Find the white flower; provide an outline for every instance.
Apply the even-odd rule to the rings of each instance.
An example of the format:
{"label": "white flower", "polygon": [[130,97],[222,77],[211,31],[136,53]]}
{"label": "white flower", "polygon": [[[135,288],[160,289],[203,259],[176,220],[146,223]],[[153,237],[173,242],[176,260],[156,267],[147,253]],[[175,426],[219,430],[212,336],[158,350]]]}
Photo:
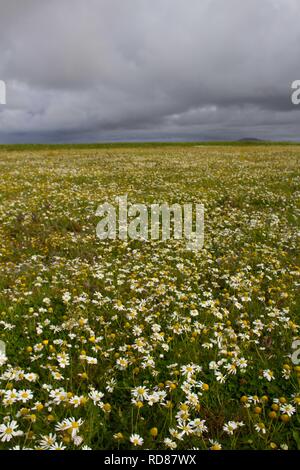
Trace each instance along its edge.
{"label": "white flower", "polygon": [[73,441],[76,447],[77,446],[78,446],[82,444],[83,440],[83,438],[81,436],[75,435],[73,439]]}
{"label": "white flower", "polygon": [[49,449],[50,450],[58,451],[61,450],[65,450],[66,448],[67,447],[62,444],[64,443],[59,442],[61,443],[56,443],[52,445]]}
{"label": "white flower", "polygon": [[291,370],[289,370],[283,369],[282,372],[282,376],[285,380],[289,380],[289,379],[291,375]]}
{"label": "white flower", "polygon": [[66,353],[62,353],[58,355],[57,356],[57,360],[61,368],[65,368],[66,366],[70,364],[69,357]]}
{"label": "white flower", "polygon": [[83,397],[82,397],[75,395],[69,400],[69,403],[73,405],[74,407],[75,408],[76,408],[81,405],[81,401]]}
{"label": "white flower", "polygon": [[244,426],[244,423],[242,422],[228,421],[228,423],[225,423],[223,427],[223,429],[227,434],[232,435],[237,428],[240,427]]}
{"label": "white flower", "polygon": [[132,434],[130,437],[130,442],[135,446],[142,446],[142,445],[144,441],[142,437],[137,434]]}
{"label": "white flower", "polygon": [[286,444],[281,444],[280,447],[282,450],[288,450],[288,445]]}
{"label": "white flower", "polygon": [[209,364],[209,369],[212,370],[216,370],[220,367],[219,366],[215,361],[211,361]]}
{"label": "white flower", "polygon": [[35,373],[27,373],[27,375],[26,373],[24,377],[27,381],[32,382],[36,382],[37,378],[38,380],[38,375]]}
{"label": "white flower", "polygon": [[182,432],[181,434],[177,429],[171,428],[169,430],[170,435],[174,438],[180,440],[184,439],[183,438]]}
{"label": "white flower", "polygon": [[31,399],[33,398],[33,394],[31,390],[27,389],[28,390],[20,390],[18,393],[18,400],[24,403],[25,403]]}
{"label": "white flower", "polygon": [[5,423],[0,425],[0,434],[1,440],[2,442],[9,441],[15,436],[19,436],[23,434],[23,432],[21,431],[17,431],[18,426],[17,422],[13,420],[13,421]]}
{"label": "white flower", "polygon": [[85,356],[86,362],[91,365],[94,365],[98,363],[98,362],[97,358],[89,356]]}
{"label": "white flower", "polygon": [[7,362],[7,358],[5,354],[2,352],[0,352],[0,366],[2,366]]}
{"label": "white flower", "polygon": [[237,368],[235,364],[233,363],[229,363],[231,364],[227,364],[223,367],[228,371],[229,374],[234,375],[237,373]]}
{"label": "white flower", "polygon": [[57,404],[59,404],[67,400],[67,392],[66,392],[61,388],[59,389],[51,390],[49,397],[52,398],[54,403]]}
{"label": "white flower", "polygon": [[56,443],[57,436],[56,435],[51,433],[52,434],[42,436],[42,438],[39,443],[40,444],[41,448],[46,450],[48,449]]}
{"label": "white flower", "polygon": [[67,291],[63,294],[62,299],[64,303],[68,303],[71,299],[72,296],[71,296],[70,292]]}
{"label": "white flower", "polygon": [[148,398],[148,389],[144,386],[139,386],[132,390],[132,393],[133,397],[141,401],[149,399]]}
{"label": "white flower", "polygon": [[117,363],[117,368],[121,370],[125,370],[128,366],[129,363],[127,359],[122,357],[118,359],[117,358],[116,365]]}
{"label": "white flower", "polygon": [[269,370],[271,369],[267,369],[263,371],[263,375],[265,379],[266,378],[270,383],[270,381],[275,379],[273,372],[274,371]]}
{"label": "white flower", "polygon": [[93,401],[94,405],[95,405],[99,406],[103,404],[102,401],[102,397],[103,399],[104,395],[102,392],[92,389],[89,394],[89,398]]}
{"label": "white flower", "polygon": [[296,411],[296,408],[290,404],[283,404],[282,406],[281,404],[280,411],[284,414],[286,414],[291,417]]}
{"label": "white flower", "polygon": [[163,442],[164,442],[165,446],[173,450],[177,448],[177,444],[169,438],[165,438]]}
{"label": "white flower", "polygon": [[74,420],[76,419],[72,417],[71,418],[67,418],[63,420],[62,424],[65,426],[64,429],[71,429],[72,431],[72,433],[71,433],[73,440],[74,438],[78,432],[80,427],[84,422],[80,417],[78,420]]}
{"label": "white flower", "polygon": [[63,432],[67,430],[70,427],[65,421],[64,419],[62,422],[58,422],[55,426],[55,430],[59,432]]}
{"label": "white flower", "polygon": [[209,439],[209,441],[211,445],[210,450],[222,450],[222,446],[219,442],[215,440]]}
{"label": "white flower", "polygon": [[198,418],[195,419],[189,423],[191,427],[192,427],[194,432],[198,434],[202,434],[203,432],[207,431],[207,427],[205,424],[205,420],[202,420]]}
{"label": "white flower", "polygon": [[266,429],[264,423],[259,423],[255,425],[255,430],[259,433],[265,434],[266,433]]}
{"label": "white flower", "polygon": [[193,433],[193,430],[190,423],[186,423],[185,421],[180,421],[177,427],[180,431],[181,436],[187,435],[187,436]]}
{"label": "white flower", "polygon": [[227,377],[220,372],[217,371],[215,372],[216,380],[221,383],[225,383],[226,379],[226,378]]}
{"label": "white flower", "polygon": [[10,405],[14,403],[18,400],[18,393],[16,389],[11,389],[13,390],[6,390],[4,393],[4,397],[3,402],[5,405],[6,406]]}
{"label": "white flower", "polygon": [[108,381],[107,382],[106,389],[109,393],[113,393],[116,383],[116,380],[113,378]]}
{"label": "white flower", "polygon": [[237,361],[237,365],[242,369],[243,369],[247,368],[248,364],[246,359],[242,357],[243,358],[238,359]]}
{"label": "white flower", "polygon": [[196,370],[196,366],[193,364],[189,364],[181,367],[181,371],[183,375],[192,375],[194,374]]}

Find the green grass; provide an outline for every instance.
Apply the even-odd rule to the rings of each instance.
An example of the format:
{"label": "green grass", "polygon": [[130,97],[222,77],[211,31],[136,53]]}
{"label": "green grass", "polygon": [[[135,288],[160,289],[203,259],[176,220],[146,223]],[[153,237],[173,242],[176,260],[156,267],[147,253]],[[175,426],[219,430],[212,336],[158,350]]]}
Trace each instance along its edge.
{"label": "green grass", "polygon": [[79,149],[83,150],[88,149],[120,149],[143,148],[185,147],[204,146],[233,147],[262,146],[300,146],[299,142],[292,142],[287,141],[283,142],[261,141],[255,141],[202,141],[180,142],[173,142],[169,141],[161,142],[105,142],[85,143],[37,144],[34,143],[30,144],[0,144],[0,151],[8,152],[9,151],[22,151],[26,150],[30,151],[57,150],[66,150]]}

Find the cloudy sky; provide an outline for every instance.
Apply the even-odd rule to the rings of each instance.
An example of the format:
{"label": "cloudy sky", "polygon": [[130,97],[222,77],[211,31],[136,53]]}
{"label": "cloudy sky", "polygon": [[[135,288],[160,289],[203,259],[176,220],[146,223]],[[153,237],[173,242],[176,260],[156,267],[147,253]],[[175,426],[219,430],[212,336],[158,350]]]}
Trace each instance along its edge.
{"label": "cloudy sky", "polygon": [[0,79],[7,83],[7,106],[0,105],[0,143],[15,142],[73,142],[129,140],[192,140],[235,139],[247,137],[300,140],[300,106],[291,105],[291,83],[300,77],[300,0],[28,0],[0,0]]}

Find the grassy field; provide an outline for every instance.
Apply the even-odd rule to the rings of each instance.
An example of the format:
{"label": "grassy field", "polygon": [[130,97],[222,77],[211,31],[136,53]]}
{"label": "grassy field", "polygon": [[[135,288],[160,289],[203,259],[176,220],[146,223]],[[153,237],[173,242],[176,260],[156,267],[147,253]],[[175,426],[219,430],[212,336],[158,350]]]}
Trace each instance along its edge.
{"label": "grassy field", "polygon": [[[293,341],[299,338],[299,231],[300,145],[204,145],[200,144],[186,145],[23,147],[1,147],[0,154],[0,338],[6,345],[6,354],[0,353],[0,449],[66,449],[300,449],[300,368],[291,359]],[[199,252],[187,252],[185,240],[156,241],[99,241],[95,232],[98,219],[95,214],[98,205],[124,194],[134,203],[203,203],[205,207],[205,245]]]}

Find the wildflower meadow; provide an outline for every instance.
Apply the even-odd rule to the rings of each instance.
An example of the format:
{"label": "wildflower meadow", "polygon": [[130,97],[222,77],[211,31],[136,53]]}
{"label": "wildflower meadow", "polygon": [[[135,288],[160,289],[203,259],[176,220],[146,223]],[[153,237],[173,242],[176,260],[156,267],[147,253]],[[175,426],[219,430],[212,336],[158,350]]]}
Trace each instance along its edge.
{"label": "wildflower meadow", "polygon": [[[299,235],[300,145],[181,145],[0,147],[0,449],[71,450],[127,449],[204,450],[236,449],[269,450],[300,449],[300,356]],[[98,239],[96,229],[99,219],[96,213],[98,204],[113,203],[117,195],[127,195],[130,201],[143,204],[203,204],[205,211],[204,245],[199,250],[188,250],[185,239],[151,240]]]}

